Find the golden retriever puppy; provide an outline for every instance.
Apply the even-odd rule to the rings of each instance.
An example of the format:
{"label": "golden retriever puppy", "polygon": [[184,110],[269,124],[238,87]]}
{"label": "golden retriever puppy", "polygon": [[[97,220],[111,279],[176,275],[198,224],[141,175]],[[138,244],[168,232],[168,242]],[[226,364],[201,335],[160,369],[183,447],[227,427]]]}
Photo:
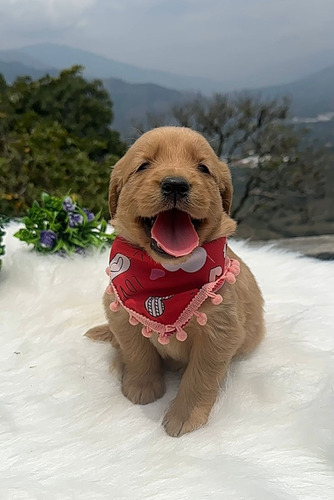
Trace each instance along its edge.
{"label": "golden retriever puppy", "polygon": [[90,330],[87,335],[95,339],[110,339],[117,350],[122,371],[122,390],[124,395],[135,404],[146,404],[162,397],[165,392],[164,367],[178,369],[183,373],[178,393],[164,417],[163,424],[169,436],[180,436],[204,425],[216,400],[220,385],[234,356],[248,353],[258,345],[264,335],[263,300],[258,286],[250,270],[228,247],[226,239],[234,233],[236,224],[229,215],[233,192],[230,173],[227,166],[218,159],[208,142],[198,133],[186,128],[176,127],[161,127],[143,134],[114,167],[110,181],[109,204],[112,221],[118,235],[112,247],[109,270],[110,282],[104,301],[108,324]]}

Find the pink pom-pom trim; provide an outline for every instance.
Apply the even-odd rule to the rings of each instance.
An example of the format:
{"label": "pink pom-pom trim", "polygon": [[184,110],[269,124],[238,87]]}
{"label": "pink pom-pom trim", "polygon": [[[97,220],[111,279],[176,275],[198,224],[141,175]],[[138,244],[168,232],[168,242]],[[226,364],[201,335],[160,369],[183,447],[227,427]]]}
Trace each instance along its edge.
{"label": "pink pom-pom trim", "polygon": [[152,331],[149,327],[145,326],[144,326],[141,331],[142,335],[146,338],[151,338],[152,336]]}
{"label": "pink pom-pom trim", "polygon": [[226,275],[226,281],[230,284],[234,284],[236,282],[236,278],[234,274],[233,273],[229,271]]}
{"label": "pink pom-pom trim", "polygon": [[130,316],[129,319],[129,323],[134,326],[138,325],[139,323],[139,322],[134,316]]}
{"label": "pink pom-pom trim", "polygon": [[119,302],[115,301],[110,304],[110,309],[112,312],[116,312],[120,309],[120,305]]}
{"label": "pink pom-pom trim", "polygon": [[183,330],[181,329],[176,332],[176,338],[177,340],[182,342],[186,340],[187,338],[187,333]]}
{"label": "pink pom-pom trim", "polygon": [[200,313],[202,312],[195,311],[194,313],[197,318],[197,322],[202,326],[204,326],[207,322],[207,315],[204,313]]}
{"label": "pink pom-pom trim", "polygon": [[230,267],[229,266],[229,271],[233,273],[236,277],[240,272],[240,262],[236,260],[231,260]]}
{"label": "pink pom-pom trim", "polygon": [[214,305],[218,305],[222,303],[223,299],[223,298],[220,294],[216,294],[215,296],[211,298],[211,300]]}
{"label": "pink pom-pom trim", "polygon": [[160,337],[160,335],[158,338],[158,342],[163,345],[167,345],[168,344],[170,340],[168,336],[164,336]]}

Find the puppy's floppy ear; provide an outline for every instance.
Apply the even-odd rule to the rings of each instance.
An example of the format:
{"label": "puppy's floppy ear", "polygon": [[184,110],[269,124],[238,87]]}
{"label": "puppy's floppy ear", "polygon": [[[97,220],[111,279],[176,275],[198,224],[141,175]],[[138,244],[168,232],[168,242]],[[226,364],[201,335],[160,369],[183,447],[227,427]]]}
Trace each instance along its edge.
{"label": "puppy's floppy ear", "polygon": [[230,170],[224,162],[220,162],[219,169],[219,188],[222,200],[223,209],[229,216],[232,202],[233,194],[233,188]]}
{"label": "puppy's floppy ear", "polygon": [[122,179],[119,174],[120,166],[120,161],[116,163],[111,174],[109,188],[109,209],[111,218],[114,218],[117,210],[118,199],[122,188]]}

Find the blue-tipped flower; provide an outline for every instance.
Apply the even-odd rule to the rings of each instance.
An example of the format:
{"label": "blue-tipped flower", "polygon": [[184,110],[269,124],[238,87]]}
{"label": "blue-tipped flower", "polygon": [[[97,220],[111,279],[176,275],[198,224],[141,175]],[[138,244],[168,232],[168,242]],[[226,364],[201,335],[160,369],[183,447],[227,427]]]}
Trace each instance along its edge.
{"label": "blue-tipped flower", "polygon": [[53,248],[57,240],[57,235],[51,230],[42,230],[40,234],[40,245],[44,248],[49,248],[49,249]]}
{"label": "blue-tipped flower", "polygon": [[89,210],[90,209],[84,208],[83,210],[85,213],[87,217],[89,223],[90,222],[94,219],[94,213]]}
{"label": "blue-tipped flower", "polygon": [[80,214],[78,214],[70,212],[69,215],[69,227],[73,228],[83,223],[83,216]]}
{"label": "blue-tipped flower", "polygon": [[66,212],[70,212],[74,210],[75,210],[76,206],[75,202],[74,204],[70,196],[69,196],[64,199],[62,204],[63,208]]}

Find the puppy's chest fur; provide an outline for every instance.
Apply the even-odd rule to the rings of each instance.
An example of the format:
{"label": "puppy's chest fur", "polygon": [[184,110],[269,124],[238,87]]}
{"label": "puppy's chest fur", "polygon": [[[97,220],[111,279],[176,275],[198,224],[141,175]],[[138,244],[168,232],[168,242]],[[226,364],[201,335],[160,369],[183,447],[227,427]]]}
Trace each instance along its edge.
{"label": "puppy's chest fur", "polygon": [[158,342],[158,338],[157,334],[153,334],[150,340],[150,342],[154,345],[158,352],[160,356],[164,359],[170,358],[176,361],[181,362],[182,365],[187,365],[189,361],[190,349],[189,342],[185,344],[178,341],[175,337],[171,338],[169,343],[166,345],[162,345]]}
{"label": "puppy's chest fur", "polygon": [[[228,329],[228,324],[225,325],[224,317],[229,316],[227,309],[230,309],[228,303],[230,298],[229,285],[225,284],[220,292],[227,300],[218,306],[214,306],[209,299],[201,306],[200,310],[206,313],[208,320],[206,325],[199,325],[194,317],[190,320],[185,329],[187,331],[188,337],[186,342],[181,342],[176,339],[175,334],[171,336],[170,341],[167,345],[163,345],[158,342],[158,336],[155,332],[147,341],[153,344],[161,357],[166,360],[175,360],[180,366],[187,367],[193,347],[203,342],[209,342],[214,345],[217,342],[221,342],[224,335],[220,328],[224,325]],[[105,308],[110,322],[110,326],[116,337],[121,333],[124,328],[130,328],[133,336],[142,336],[141,331],[142,325],[138,325],[134,326],[129,324],[129,316],[127,311],[121,307],[119,311],[115,313],[110,311],[109,307],[110,303],[113,299],[113,296],[105,294]]]}

